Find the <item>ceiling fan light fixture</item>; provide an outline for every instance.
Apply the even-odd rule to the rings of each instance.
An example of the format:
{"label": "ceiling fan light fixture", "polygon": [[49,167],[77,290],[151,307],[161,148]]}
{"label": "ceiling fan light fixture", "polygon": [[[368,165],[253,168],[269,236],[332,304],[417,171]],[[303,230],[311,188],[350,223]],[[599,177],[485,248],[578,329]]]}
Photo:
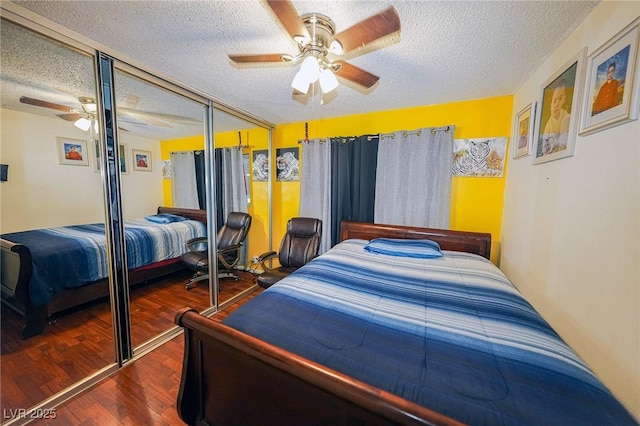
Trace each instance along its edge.
{"label": "ceiling fan light fixture", "polygon": [[305,76],[309,83],[313,83],[317,81],[319,77],[320,71],[318,60],[315,56],[307,56],[303,61],[299,72]]}
{"label": "ceiling fan light fixture", "polygon": [[302,64],[291,85],[296,90],[305,94],[308,92],[309,85],[316,82],[320,75],[320,69],[318,61],[315,56],[308,56],[303,60]]}
{"label": "ceiling fan light fixture", "polygon": [[90,129],[91,125],[91,121],[86,118],[83,117],[74,122],[74,125],[80,129],[84,131],[88,131]]}
{"label": "ceiling fan light fixture", "polygon": [[334,73],[328,68],[324,68],[320,73],[319,78],[319,82],[323,93],[328,93],[336,89],[339,84],[337,79]]}
{"label": "ceiling fan light fixture", "polygon": [[94,103],[89,103],[85,104],[82,104],[83,109],[88,113],[95,113],[97,110],[97,105]]}
{"label": "ceiling fan light fixture", "polygon": [[96,112],[97,110],[97,106],[93,98],[89,97],[82,96],[78,98],[78,99],[84,111],[91,114]]}
{"label": "ceiling fan light fixture", "polygon": [[304,94],[307,94],[310,84],[309,80],[308,79],[302,71],[301,69],[296,75],[293,80],[291,87],[300,92]]}

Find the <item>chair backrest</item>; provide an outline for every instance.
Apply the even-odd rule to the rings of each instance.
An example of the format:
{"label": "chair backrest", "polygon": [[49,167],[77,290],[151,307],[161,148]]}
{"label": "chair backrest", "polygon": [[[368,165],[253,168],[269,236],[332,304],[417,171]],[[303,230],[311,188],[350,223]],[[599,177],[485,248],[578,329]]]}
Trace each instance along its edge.
{"label": "chair backrest", "polygon": [[232,246],[241,244],[245,239],[250,227],[252,218],[249,214],[241,212],[230,212],[226,222],[218,232],[217,237],[217,241],[218,249],[223,249]]}
{"label": "chair backrest", "polygon": [[287,267],[293,267],[297,268],[302,266],[318,255],[319,248],[322,231],[322,221],[316,218],[300,217],[296,217],[289,220],[287,226],[287,230],[280,247],[279,256],[279,261],[282,266]]}

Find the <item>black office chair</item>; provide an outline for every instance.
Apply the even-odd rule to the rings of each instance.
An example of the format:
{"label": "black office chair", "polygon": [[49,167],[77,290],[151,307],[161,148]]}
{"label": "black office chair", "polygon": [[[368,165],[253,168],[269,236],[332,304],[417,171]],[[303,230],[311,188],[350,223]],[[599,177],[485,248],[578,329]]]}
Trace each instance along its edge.
{"label": "black office chair", "polygon": [[[240,212],[230,212],[226,222],[218,232],[217,237],[217,257],[219,268],[218,278],[234,278],[237,282],[238,278],[235,269],[240,259],[241,249],[249,230],[252,218],[249,214]],[[187,290],[196,287],[198,281],[207,280],[209,276],[208,245],[208,239],[205,237],[199,237],[189,240],[187,243],[189,250],[181,256],[181,260],[187,267],[195,272],[194,276],[188,280],[185,286]]]}
{"label": "black office chair", "polygon": [[[258,258],[258,260],[264,272],[257,276],[257,282],[261,287],[267,288],[307,263],[318,255],[319,246],[322,233],[322,221],[315,218],[297,217],[289,220],[287,226],[287,230],[282,240],[279,253],[272,251],[265,253]],[[267,261],[278,257],[281,266],[271,269],[266,264]]]}

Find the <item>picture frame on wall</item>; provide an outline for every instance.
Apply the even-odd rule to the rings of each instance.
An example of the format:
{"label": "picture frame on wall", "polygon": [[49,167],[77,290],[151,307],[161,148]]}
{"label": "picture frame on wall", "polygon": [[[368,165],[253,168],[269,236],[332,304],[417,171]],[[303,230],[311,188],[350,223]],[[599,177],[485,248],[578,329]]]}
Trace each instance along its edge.
{"label": "picture frame on wall", "polygon": [[149,151],[136,149],[132,149],[133,166],[133,170],[140,171],[152,171],[152,153]]}
{"label": "picture frame on wall", "polygon": [[536,108],[536,102],[532,102],[515,115],[514,125],[513,146],[513,158],[515,159],[530,155],[534,131],[535,112]]}
{"label": "picture frame on wall", "polygon": [[253,150],[252,169],[252,178],[254,182],[267,182],[269,178],[269,172],[268,150]]}
{"label": "picture frame on wall", "polygon": [[128,149],[128,148],[126,144],[119,144],[119,150],[120,170],[121,174],[128,174],[129,172],[129,162],[127,153]]}
{"label": "picture frame on wall", "polygon": [[584,83],[584,71],[587,51],[586,47],[580,50],[550,77],[541,87],[540,98],[538,102],[539,112],[536,116],[534,134],[534,155],[533,164],[538,164],[572,156],[574,153],[581,108]]}
{"label": "picture frame on wall", "polygon": [[276,181],[284,182],[287,181],[299,181],[299,147],[293,148],[280,148],[276,150],[276,164],[277,174]]}
{"label": "picture frame on wall", "polygon": [[62,165],[66,165],[89,166],[89,153],[87,147],[87,141],[62,137],[57,137],[56,139],[59,162]]}
{"label": "picture frame on wall", "polygon": [[580,130],[581,136],[610,128],[638,118],[639,100],[638,77],[638,51],[640,36],[640,17],[633,21],[608,41],[588,56],[586,88]]}
{"label": "picture frame on wall", "polygon": [[[126,144],[119,144],[120,170],[121,174],[129,174],[129,162],[127,154],[128,149]],[[94,142],[94,172],[100,172],[102,167],[101,154],[99,140],[95,139]]]}
{"label": "picture frame on wall", "polygon": [[94,151],[93,162],[93,168],[94,172],[99,173],[100,173],[102,166],[101,156],[100,143],[99,139],[94,139],[93,142]]}

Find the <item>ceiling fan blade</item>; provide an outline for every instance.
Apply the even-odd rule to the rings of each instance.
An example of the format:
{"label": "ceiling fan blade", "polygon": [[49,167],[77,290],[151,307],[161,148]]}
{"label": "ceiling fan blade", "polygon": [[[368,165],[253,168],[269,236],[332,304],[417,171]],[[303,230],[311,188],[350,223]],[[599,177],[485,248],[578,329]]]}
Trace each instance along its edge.
{"label": "ceiling fan blade", "polygon": [[346,53],[360,47],[379,39],[399,31],[401,26],[399,17],[394,7],[392,6],[384,11],[367,19],[366,19],[335,35],[328,41],[331,47],[331,42],[335,40],[339,42],[342,47],[342,54]]}
{"label": "ceiling fan blade", "polygon": [[307,28],[300,18],[297,12],[290,1],[286,0],[267,0],[266,2],[273,11],[278,19],[292,38],[303,37],[308,41],[311,39],[309,32]]}
{"label": "ceiling fan blade", "polygon": [[282,58],[284,54],[265,54],[243,55],[232,55],[228,55],[230,60],[237,63],[248,63],[271,62],[287,62]]}
{"label": "ceiling fan blade", "polygon": [[57,116],[67,121],[76,121],[81,118],[86,118],[86,115],[84,115],[76,113],[71,113],[67,114],[58,114]]}
{"label": "ceiling fan blade", "polygon": [[352,65],[344,61],[338,60],[333,62],[334,65],[339,65],[341,66],[339,70],[334,72],[336,75],[343,78],[353,82],[366,88],[370,88],[374,85],[379,81],[379,77],[368,72],[362,69]]}
{"label": "ceiling fan blade", "polygon": [[20,97],[20,102],[25,104],[52,109],[68,113],[75,111],[75,109],[71,107],[50,102],[37,99],[31,98],[24,96]]}

